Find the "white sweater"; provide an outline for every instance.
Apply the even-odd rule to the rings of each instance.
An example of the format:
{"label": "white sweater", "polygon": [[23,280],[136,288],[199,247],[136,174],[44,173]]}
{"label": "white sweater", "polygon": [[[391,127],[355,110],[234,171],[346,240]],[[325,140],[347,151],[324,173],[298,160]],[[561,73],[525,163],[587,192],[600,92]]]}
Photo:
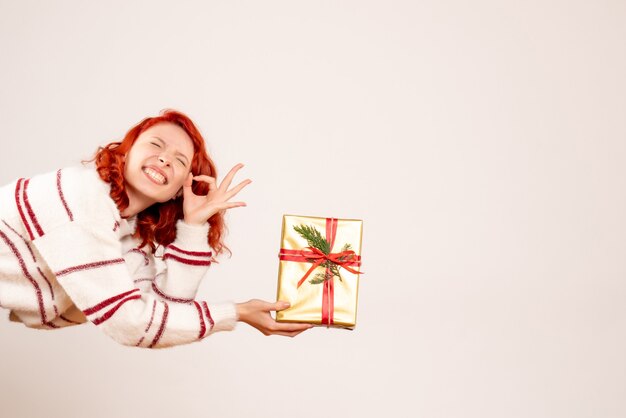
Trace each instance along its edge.
{"label": "white sweater", "polygon": [[54,329],[90,321],[115,340],[124,345],[153,348],[184,344],[200,340],[216,331],[233,329],[237,320],[234,303],[212,304],[194,300],[200,283],[208,268],[212,257],[207,241],[208,223],[203,226],[190,226],[178,220],[176,240],[164,249],[162,258],[165,268],[158,274],[154,255],[149,247],[138,248],[140,241],[132,238],[136,217],[122,219],[114,201],[109,197],[110,185],[102,181],[93,167],[78,166],[66,168],[27,179],[18,179],[0,188],[0,307],[11,310],[11,318],[33,328]]}

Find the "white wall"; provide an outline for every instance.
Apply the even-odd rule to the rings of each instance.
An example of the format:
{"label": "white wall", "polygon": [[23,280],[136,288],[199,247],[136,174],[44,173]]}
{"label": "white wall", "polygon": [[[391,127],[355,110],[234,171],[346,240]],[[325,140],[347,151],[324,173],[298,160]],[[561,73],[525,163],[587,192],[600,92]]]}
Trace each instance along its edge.
{"label": "white wall", "polygon": [[242,174],[255,181],[242,195],[249,207],[230,212],[228,241],[235,255],[212,267],[200,295],[212,301],[275,297],[281,215],[287,213],[364,219],[363,269],[356,331],[314,329],[294,339],[265,337],[245,325],[197,344],[154,352],[118,346],[91,325],[51,332],[29,330],[2,317],[0,324],[0,409],[5,417],[201,417],[301,417],[372,416],[390,411],[402,417],[626,417],[626,239],[626,123],[625,3],[620,1],[212,1],[0,1],[0,6],[0,113],[2,156],[0,183],[73,164],[91,155],[97,146],[115,140],[139,120],[169,106],[186,112],[197,122],[222,173],[239,161],[247,164]]}

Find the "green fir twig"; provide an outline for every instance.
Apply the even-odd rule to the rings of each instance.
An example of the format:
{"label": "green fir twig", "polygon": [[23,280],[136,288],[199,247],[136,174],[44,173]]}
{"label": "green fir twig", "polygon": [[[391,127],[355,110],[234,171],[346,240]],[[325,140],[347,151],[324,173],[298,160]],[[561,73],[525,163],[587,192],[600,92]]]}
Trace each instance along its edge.
{"label": "green fir twig", "polygon": [[307,242],[310,247],[315,248],[321,251],[326,255],[330,254],[331,249],[330,244],[327,240],[323,238],[321,234],[316,228],[312,226],[302,225],[294,226],[294,230],[300,234]]}

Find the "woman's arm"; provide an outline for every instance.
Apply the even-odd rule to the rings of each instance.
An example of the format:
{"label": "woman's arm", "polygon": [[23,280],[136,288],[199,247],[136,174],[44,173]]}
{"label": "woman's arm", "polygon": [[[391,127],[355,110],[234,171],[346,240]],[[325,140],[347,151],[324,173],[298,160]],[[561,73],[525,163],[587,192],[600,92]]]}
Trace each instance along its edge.
{"label": "woman's arm", "polygon": [[68,295],[89,320],[118,342],[124,345],[157,348],[190,343],[201,339],[216,331],[233,329],[237,319],[237,312],[234,303],[210,304],[203,301],[172,301],[160,300],[151,294],[142,293],[135,285],[123,258],[121,245],[114,231],[91,224],[74,221],[44,234],[33,242],[52,270]]}
{"label": "woman's arm", "polygon": [[[208,266],[203,268],[203,263],[181,263],[173,257],[164,257],[166,265],[166,270],[158,274],[153,255],[149,248],[133,248],[125,257],[135,283],[144,293],[151,293],[158,299],[166,302],[176,298],[195,298],[197,288]],[[265,335],[280,335],[292,337],[313,326],[312,325],[285,323],[278,323],[270,316],[270,312],[289,308],[288,302],[278,302],[272,303],[256,299],[236,304],[237,315],[239,320],[255,328]],[[187,259],[193,260],[205,254],[187,254],[193,249],[195,253],[208,250],[206,240],[207,228],[203,227],[189,226],[179,221],[177,226],[178,232],[176,241],[166,249],[165,255],[170,251],[182,248],[187,249],[183,254]],[[161,289],[166,287],[161,283],[168,283],[167,294]],[[196,240],[195,244],[190,240]],[[183,293],[186,289],[189,293]]]}
{"label": "woman's arm", "polygon": [[190,302],[196,297],[199,286],[212,262],[212,253],[207,241],[208,224],[197,226],[188,225],[180,219],[176,225],[177,232],[175,240],[165,248],[162,259],[165,265],[161,272],[157,274],[159,269],[155,262],[155,257],[148,245],[142,248],[134,247],[124,255],[129,271],[136,286],[146,293],[152,293],[159,299],[165,301],[185,301]]}

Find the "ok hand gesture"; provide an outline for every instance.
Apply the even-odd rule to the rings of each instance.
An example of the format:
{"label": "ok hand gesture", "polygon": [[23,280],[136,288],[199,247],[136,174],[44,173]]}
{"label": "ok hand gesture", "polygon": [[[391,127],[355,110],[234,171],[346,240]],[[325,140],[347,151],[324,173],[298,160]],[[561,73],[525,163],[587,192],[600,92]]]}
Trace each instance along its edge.
{"label": "ok hand gesture", "polygon": [[[243,167],[243,164],[238,164],[229,171],[218,188],[215,178],[207,175],[202,175],[194,176],[190,172],[183,185],[183,202],[184,222],[191,225],[201,225],[208,221],[208,219],[218,212],[237,207],[246,206],[245,202],[230,202],[229,200],[232,198],[251,182],[249,178],[243,181],[236,186],[229,190],[230,185],[237,171]],[[209,186],[209,190],[206,196],[193,194],[192,187],[192,180],[207,182]]]}

